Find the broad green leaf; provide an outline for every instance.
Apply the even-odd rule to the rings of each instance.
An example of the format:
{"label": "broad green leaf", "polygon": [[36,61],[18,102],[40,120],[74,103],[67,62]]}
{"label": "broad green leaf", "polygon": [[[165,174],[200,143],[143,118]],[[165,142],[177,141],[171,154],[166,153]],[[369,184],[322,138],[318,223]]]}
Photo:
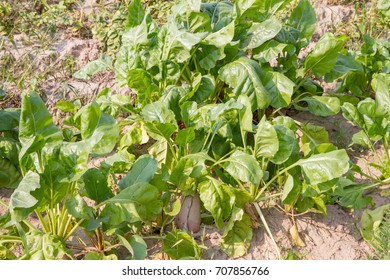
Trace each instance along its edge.
{"label": "broad green leaf", "polygon": [[283,73],[277,72],[266,72],[266,74],[262,76],[262,81],[266,90],[267,90],[269,96],[271,96],[271,106],[275,108],[286,107],[291,103],[291,98],[293,94],[294,90],[295,83],[293,82],[287,77]]}
{"label": "broad green leaf", "polygon": [[316,13],[309,0],[301,0],[293,11],[288,21],[288,25],[293,27],[300,32],[299,37],[308,41],[310,40],[315,31],[316,23],[317,19],[316,18]]}
{"label": "broad green leaf", "polygon": [[146,222],[152,221],[156,215],[160,214],[162,210],[162,204],[160,199],[160,195],[156,187],[144,182],[139,182],[124,189],[117,195],[104,202],[105,206],[101,214],[101,217],[107,217],[108,219],[107,223],[112,226],[117,226],[126,223],[133,223],[141,221]]}
{"label": "broad green leaf", "polygon": [[258,185],[263,176],[263,172],[260,167],[258,163],[254,157],[250,155],[240,151],[235,151],[230,157],[225,160],[226,162],[224,165],[225,170],[232,176],[236,179],[245,182],[250,182],[255,185]]}
{"label": "broad green leaf", "polygon": [[300,181],[296,179],[291,175],[289,173],[286,181],[284,185],[282,197],[281,197],[283,204],[288,205],[292,205],[296,202],[298,198],[301,193],[302,188],[302,184],[299,182]]}
{"label": "broad green leaf", "polygon": [[81,142],[76,142],[72,143],[64,142],[61,148],[59,156],[59,160],[64,167],[69,181],[76,181],[87,171],[88,167],[87,165],[88,163],[89,150],[87,146],[84,141],[79,141]]}
{"label": "broad green leaf", "polygon": [[335,65],[331,71],[325,75],[325,79],[327,82],[331,82],[338,78],[343,76],[353,71],[358,72],[363,72],[363,66],[355,60],[355,57],[350,54],[338,54],[337,59],[337,61]]}
{"label": "broad green leaf", "polygon": [[184,148],[186,147],[186,145],[194,140],[195,140],[195,131],[193,127],[190,127],[180,130],[177,134],[175,139],[175,143]]}
{"label": "broad green leaf", "polygon": [[277,41],[272,39],[267,42],[266,42],[259,47],[253,50],[253,58],[257,60],[262,63],[269,62],[283,52],[283,51],[288,45]]}
{"label": "broad green leaf", "polygon": [[81,69],[74,73],[73,76],[74,77],[78,79],[88,79],[100,72],[102,72],[112,68],[112,59],[108,56],[104,54],[100,54],[99,58],[91,62],[90,62]]}
{"label": "broad green leaf", "polygon": [[0,157],[0,187],[12,188],[13,189],[17,188],[22,178],[22,176],[18,168],[7,159],[3,158]]}
{"label": "broad green leaf", "polygon": [[127,84],[129,88],[136,90],[137,94],[137,103],[144,105],[154,101],[159,90],[157,82],[155,80],[149,72],[143,69],[132,69],[128,71],[127,77]]}
{"label": "broad green leaf", "polygon": [[343,104],[341,108],[343,113],[344,118],[351,122],[355,125],[361,128],[363,127],[364,123],[364,121],[361,115],[355,106],[350,103],[347,102]]}
{"label": "broad green leaf", "polygon": [[376,113],[379,115],[384,115],[388,117],[390,117],[390,74],[387,74],[382,73],[378,74],[374,74],[371,82],[372,88],[373,88],[375,92],[375,96],[376,106],[377,108]]}
{"label": "broad green leaf", "polygon": [[167,105],[159,101],[152,103],[145,106],[141,113],[146,123],[145,126],[148,132],[153,138],[157,140],[162,137],[167,140],[169,140],[173,133],[178,129],[174,114],[167,106]]}
{"label": "broad green leaf", "polygon": [[321,96],[312,96],[310,97],[306,97],[302,99],[304,101],[308,103],[308,109],[313,115],[325,117],[328,116],[336,115],[340,110],[340,102],[338,98],[337,97]]}
{"label": "broad green leaf", "polygon": [[213,33],[211,33],[202,41],[208,45],[212,45],[218,48],[222,48],[228,44],[233,40],[235,27],[234,21],[233,20],[230,24]]}
{"label": "broad green leaf", "polygon": [[149,42],[148,34],[149,28],[149,24],[148,22],[149,20],[147,16],[144,16],[142,22],[135,26],[128,29],[124,32],[122,34],[122,46],[124,46],[128,48],[133,50],[137,50],[140,46],[147,45]]}
{"label": "broad green leaf", "polygon": [[115,119],[109,115],[105,113],[101,112],[98,104],[94,100],[93,102],[85,106],[77,113],[75,117],[77,120],[79,119],[81,130],[80,128],[81,135],[85,143],[89,148],[91,153],[98,154],[105,154],[111,152],[116,144],[119,137],[119,128],[117,123]]}
{"label": "broad green leaf", "polygon": [[[214,33],[215,32],[221,30],[225,27],[230,26],[234,19],[235,18],[234,11],[232,3],[225,1],[224,2],[204,3],[202,3],[201,8],[201,12],[208,14],[211,20]],[[222,36],[223,38],[223,34],[219,34]]]}
{"label": "broad green leaf", "polygon": [[259,109],[264,109],[268,107],[271,101],[271,97],[263,85],[261,79],[262,71],[259,65],[255,61],[250,59],[246,57],[240,57],[240,58],[226,65],[219,70],[220,79],[226,83],[231,87],[236,98],[241,95],[246,95],[250,98],[252,105],[252,111]]}
{"label": "broad green leaf", "polygon": [[41,187],[40,182],[40,176],[37,174],[29,170],[11,196],[9,204],[9,208],[13,222],[19,222],[26,218],[34,209],[38,206],[40,197],[38,192]]}
{"label": "broad green leaf", "polygon": [[197,11],[191,11],[187,13],[187,30],[193,33],[204,32],[211,32],[211,22],[210,18],[208,14]]}
{"label": "broad green leaf", "polygon": [[0,121],[1,119],[0,126],[0,131],[4,131],[11,130],[15,128],[19,125],[20,113],[20,109],[11,108],[7,108],[3,110],[0,110]]}
{"label": "broad green leaf", "polygon": [[274,127],[263,117],[258,125],[257,130],[255,136],[255,142],[254,151],[255,155],[258,159],[262,157],[271,158],[275,156],[279,149],[279,144],[278,135]]}
{"label": "broad green leaf", "polygon": [[325,33],[316,44],[313,50],[309,54],[306,58],[305,63],[305,73],[312,71],[317,77],[322,76],[330,72],[336,63],[339,51],[341,50],[345,42],[345,37],[340,36],[336,37],[330,33]]}
{"label": "broad green leaf", "polygon": [[18,156],[20,149],[20,145],[19,141],[12,138],[4,137],[0,137],[0,159],[2,158],[7,159],[12,163],[15,165],[19,165],[19,161]]}
{"label": "broad green leaf", "polygon": [[106,158],[106,159],[102,164],[103,167],[109,166],[111,172],[118,173],[123,173],[129,170],[134,162],[135,160],[135,155],[131,154],[125,149],[121,150],[114,154]]}
{"label": "broad green leaf", "polygon": [[68,112],[74,114],[77,112],[77,108],[75,104],[72,102],[63,100],[58,102],[57,101],[56,106],[55,104],[56,108],[64,112]]}
{"label": "broad green leaf", "polygon": [[209,157],[206,153],[195,153],[182,157],[173,169],[170,178],[171,181],[178,186],[181,190],[189,189],[193,185],[187,186],[187,178],[193,178],[198,179],[206,175],[207,175],[206,165],[205,161],[213,161],[213,159]]}
{"label": "broad green leaf", "polygon": [[[215,90],[215,81],[213,77],[208,75],[206,75],[200,77],[194,81],[193,86],[193,96],[190,98],[198,103],[200,103],[206,100],[209,96],[213,94]],[[182,103],[182,100],[180,100],[180,103]]]}
{"label": "broad green leaf", "polygon": [[66,200],[65,205],[70,215],[71,215],[77,219],[90,219],[94,218],[95,212],[94,208],[90,207],[86,202],[80,195],[75,195],[77,196],[71,197],[72,198]]}
{"label": "broad green leaf", "polygon": [[365,194],[368,185],[363,184],[361,185],[357,184],[352,181],[345,178],[339,178],[335,191],[331,195],[333,201],[343,207],[350,208],[355,210],[367,208],[369,205],[374,206],[374,202],[371,197]]}
{"label": "broad green leaf", "polygon": [[247,19],[255,20],[260,19],[264,19],[274,14],[279,10],[287,3],[292,0],[237,0],[236,3],[236,8],[240,17],[243,16]]}
{"label": "broad green leaf", "polygon": [[373,210],[365,210],[362,215],[361,222],[361,232],[364,239],[368,241],[373,241],[374,237],[375,237],[375,233],[379,228],[381,224],[384,219],[386,214],[390,212],[390,204],[388,204],[379,207]]}
{"label": "broad green leaf", "polygon": [[129,27],[134,27],[142,23],[145,13],[145,12],[141,3],[141,0],[132,0],[130,4],[128,6],[128,10],[126,26]]}
{"label": "broad green leaf", "polygon": [[299,165],[302,169],[307,182],[314,185],[334,179],[340,177],[344,174],[349,171],[349,158],[345,150],[337,150],[326,153],[313,155],[306,159],[302,159],[297,162],[296,165]]}
{"label": "broad green leaf", "polygon": [[113,196],[113,195],[108,185],[107,180],[107,176],[102,173],[102,171],[96,168],[92,168],[85,172],[82,178],[84,182],[84,189],[86,192],[89,198],[97,202],[98,203],[100,203],[108,199]]}
{"label": "broad green leaf", "polygon": [[140,235],[134,235],[130,236],[127,240],[126,238],[121,236],[122,235],[118,235],[119,240],[121,245],[125,247],[131,254],[132,255],[134,260],[144,260],[147,255],[147,245]]}
{"label": "broad green leaf", "polygon": [[200,198],[202,201],[204,206],[213,216],[217,227],[221,229],[224,225],[224,220],[228,218],[231,212],[233,205],[235,201],[235,194],[231,191],[229,186],[211,177],[206,181],[199,183],[198,188],[200,194]]}
{"label": "broad green leaf", "polygon": [[138,158],[133,165],[131,169],[127,174],[118,184],[122,189],[124,189],[132,185],[140,182],[144,182],[149,183],[152,178],[157,170],[157,160],[150,156],[145,155]]}
{"label": "broad green leaf", "polygon": [[61,132],[54,124],[52,118],[45,105],[38,94],[34,92],[32,92],[23,95],[22,99],[20,120],[19,127],[19,140],[22,144],[22,148],[19,155],[20,160],[27,154],[42,149],[45,144],[47,148],[56,146],[62,144],[62,136]]}
{"label": "broad green leaf", "polygon": [[236,258],[242,256],[246,254],[253,236],[251,225],[251,221],[248,215],[243,211],[245,210],[235,207],[234,207],[232,211],[231,219],[229,221],[225,229],[220,246],[222,250],[232,258]]}
{"label": "broad green leaf", "polygon": [[190,236],[186,231],[175,230],[168,233],[163,240],[163,249],[166,254],[171,258],[176,260],[191,259],[200,259],[200,251],[199,247],[194,238]]}
{"label": "broad green leaf", "polygon": [[367,148],[371,148],[372,143],[371,142],[370,138],[367,135],[363,130],[362,130],[358,132],[354,134],[353,133],[352,139],[352,143],[360,145]]}
{"label": "broad green leaf", "polygon": [[168,141],[171,141],[164,138],[159,138],[153,145],[148,148],[148,151],[150,155],[154,157],[157,161],[159,166],[160,168],[162,164],[169,164],[172,156],[172,152],[169,149]]}
{"label": "broad green leaf", "polygon": [[212,69],[216,67],[217,61],[221,60],[225,58],[224,48],[222,47],[217,47],[213,45],[201,44],[198,50],[195,54],[196,57],[199,62],[200,67],[205,70],[207,71]]}
{"label": "broad green leaf", "polygon": [[277,164],[281,164],[287,161],[290,157],[293,152],[295,146],[297,142],[294,132],[290,129],[286,128],[284,125],[278,124],[273,126],[276,132],[278,140],[279,146],[279,147],[276,153],[271,160],[273,163]]}
{"label": "broad green leaf", "polygon": [[282,24],[274,17],[272,17],[260,23],[256,22],[252,23],[252,26],[247,30],[245,36],[244,34],[242,38],[240,47],[244,50],[252,49],[256,48],[260,46],[267,41],[273,38],[278,34],[282,27]]}
{"label": "broad green leaf", "polygon": [[[129,74],[130,71],[136,69],[142,69],[143,67],[141,60],[140,54],[134,50],[129,49],[127,46],[122,46],[116,56],[115,64],[114,65],[116,82],[118,86],[122,87],[128,84],[128,80],[131,78]],[[140,83],[140,88],[136,90],[142,90],[142,83]],[[148,89],[148,87],[145,88]],[[140,76],[142,75],[137,75]]]}

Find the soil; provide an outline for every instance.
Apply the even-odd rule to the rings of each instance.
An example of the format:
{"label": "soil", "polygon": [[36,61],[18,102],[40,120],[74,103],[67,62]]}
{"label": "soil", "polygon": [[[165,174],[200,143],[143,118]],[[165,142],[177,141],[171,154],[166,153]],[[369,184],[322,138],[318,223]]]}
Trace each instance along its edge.
{"label": "soil", "polygon": [[[363,240],[359,232],[359,223],[362,212],[355,212],[331,204],[327,207],[328,217],[312,213],[296,217],[295,222],[304,246],[298,246],[293,243],[289,231],[293,223],[292,219],[276,207],[262,208],[269,227],[275,240],[282,252],[283,257],[287,255],[302,259],[328,260],[333,259],[364,259],[375,258],[375,254],[368,244]],[[61,122],[61,116],[54,107],[55,103],[62,99],[71,100],[75,98],[80,98],[85,102],[90,101],[102,88],[109,87],[114,91],[120,91],[124,94],[130,94],[130,90],[116,88],[114,75],[108,72],[95,76],[91,81],[83,81],[71,78],[67,79],[66,83],[54,78],[45,82],[42,86],[42,94],[54,116],[55,122]],[[57,40],[51,46],[50,50],[37,54],[39,63],[35,64],[36,69],[42,69],[48,65],[54,66],[70,55],[76,58],[76,69],[97,58],[101,48],[96,40],[58,36]],[[315,39],[317,40],[324,32],[333,31],[352,18],[355,10],[352,5],[335,6],[329,5],[330,1],[314,1],[315,7],[318,17]],[[324,126],[328,129],[331,141],[337,146],[346,147],[350,143],[350,139],[357,129],[343,119],[341,115],[325,118],[314,118],[309,113],[295,113],[295,117],[302,122],[309,122]],[[277,254],[270,238],[262,226],[254,230],[252,243],[247,253],[242,259],[277,259]],[[201,234],[196,235],[199,242],[203,242],[205,247],[204,258],[221,260],[230,259],[219,247],[222,231],[213,226],[202,225]],[[356,153],[350,148],[349,152],[352,160],[364,169],[368,168],[367,163],[373,161],[373,155],[367,154],[361,159],[355,159]],[[19,47],[19,51],[12,54],[16,57],[25,53],[30,53],[34,45],[25,46],[21,43],[24,38],[14,37],[15,41]],[[377,206],[390,203],[390,197],[381,197],[380,189],[371,194]],[[148,258],[159,258],[159,244],[151,243]],[[94,11],[94,0],[89,0],[84,3],[84,11],[86,15]],[[12,190],[0,188],[0,197],[3,201],[8,202]],[[325,84],[326,91],[331,91],[335,85]],[[5,214],[5,208],[0,205],[0,215]],[[306,51],[310,50],[311,44]],[[10,50],[14,49],[10,45]]]}

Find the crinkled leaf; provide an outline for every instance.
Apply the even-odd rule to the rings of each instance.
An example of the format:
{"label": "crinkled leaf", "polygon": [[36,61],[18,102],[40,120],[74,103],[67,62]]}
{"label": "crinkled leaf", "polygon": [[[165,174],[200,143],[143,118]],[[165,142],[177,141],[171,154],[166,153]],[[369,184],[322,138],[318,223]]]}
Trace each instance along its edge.
{"label": "crinkled leaf", "polygon": [[233,205],[235,201],[235,194],[231,191],[229,186],[213,178],[208,178],[208,180],[202,182],[198,185],[198,189],[200,194],[200,198],[202,201],[204,206],[213,216],[217,227],[221,229],[224,225],[224,220],[228,218],[231,212]]}
{"label": "crinkled leaf", "polygon": [[200,255],[200,251],[199,247],[194,238],[190,236],[186,231],[175,230],[168,233],[163,240],[163,249],[166,254],[171,258],[176,260],[185,259],[199,259]]}
{"label": "crinkled leaf", "polygon": [[68,210],[69,214],[76,218],[77,219],[92,219],[94,216],[95,212],[94,208],[90,207],[80,195],[75,195],[77,196],[72,197],[65,202],[66,209]]}
{"label": "crinkled leaf", "polygon": [[27,236],[28,245],[30,250],[29,252],[28,259],[33,260],[60,260],[65,258],[72,259],[72,254],[70,250],[66,246],[65,241],[58,236],[51,233],[43,233],[39,231],[31,231]]}
{"label": "crinkled leaf", "polygon": [[263,176],[263,172],[255,158],[253,156],[240,151],[235,151],[230,157],[226,159],[226,163],[224,165],[225,170],[232,176],[236,179],[245,182],[250,182],[255,185],[258,185]]}
{"label": "crinkled leaf", "polygon": [[220,246],[223,251],[231,257],[236,258],[242,256],[246,254],[253,236],[251,225],[251,221],[248,215],[241,209],[234,207],[232,211],[231,219],[229,221],[225,229]]}

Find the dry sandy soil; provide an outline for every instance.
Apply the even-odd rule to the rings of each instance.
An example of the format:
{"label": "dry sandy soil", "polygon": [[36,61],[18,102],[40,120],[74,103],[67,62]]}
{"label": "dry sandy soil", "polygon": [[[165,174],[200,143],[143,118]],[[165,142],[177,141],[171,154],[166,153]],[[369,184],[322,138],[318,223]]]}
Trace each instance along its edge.
{"label": "dry sandy soil", "polygon": [[[263,209],[264,214],[273,235],[284,256],[293,251],[295,256],[302,259],[366,259],[374,257],[374,253],[367,243],[363,240],[359,232],[359,224],[361,213],[355,213],[335,205],[328,205],[328,219],[318,214],[306,214],[295,218],[299,233],[305,246],[297,246],[293,244],[289,231],[293,223],[289,216],[274,207]],[[50,109],[54,104],[62,98],[72,98],[76,95],[81,96],[86,100],[93,98],[103,88],[110,87],[116,92],[114,77],[111,72],[96,76],[90,81],[70,80],[65,84],[50,80],[43,85],[43,93]],[[96,59],[100,51],[98,42],[91,39],[86,40],[77,38],[61,38],[53,44],[50,53],[39,53],[41,63],[36,67],[41,68],[49,64],[53,65],[67,55],[73,55],[77,62],[77,67],[81,67],[90,61]],[[354,13],[353,6],[332,6],[327,3],[330,1],[314,1],[318,17],[318,21],[315,38],[319,38],[321,34],[342,25],[352,17]],[[340,115],[329,118],[313,119],[311,115],[300,113],[296,117],[302,121],[309,121],[327,127],[334,143],[345,144],[349,143],[348,135],[352,135],[357,130],[347,123]],[[276,259],[277,255],[269,237],[265,232],[262,225],[254,231],[253,239],[247,254],[242,259]],[[228,259],[227,255],[222,252],[218,246],[222,232],[217,230],[214,226],[204,226],[204,232],[198,239],[203,241],[207,248],[204,255],[204,259]],[[390,203],[390,197],[381,197],[378,191],[371,194],[377,206]],[[366,168],[372,157],[368,154],[357,162],[362,168]],[[93,12],[93,0],[87,0],[84,6],[86,13]],[[11,193],[10,190],[0,189],[0,197],[7,201]],[[153,254],[160,247],[155,244],[150,250],[150,258],[154,258]],[[32,46],[26,47],[20,45],[19,53],[28,52]],[[0,206],[0,216],[6,210]],[[325,85],[328,91],[332,89],[332,85]],[[15,38],[17,44],[19,39]],[[354,155],[351,153],[352,160]],[[130,90],[124,89],[125,92]]]}

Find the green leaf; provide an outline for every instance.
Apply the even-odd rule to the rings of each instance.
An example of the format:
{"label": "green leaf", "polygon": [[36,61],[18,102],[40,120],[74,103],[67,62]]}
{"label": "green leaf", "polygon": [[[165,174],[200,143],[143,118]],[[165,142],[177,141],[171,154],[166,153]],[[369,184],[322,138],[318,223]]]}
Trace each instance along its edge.
{"label": "green leaf", "polygon": [[163,249],[166,254],[171,258],[176,260],[185,259],[200,259],[200,250],[198,245],[194,239],[189,234],[184,231],[175,230],[168,233],[163,240]]}
{"label": "green leaf", "polygon": [[278,135],[274,127],[266,120],[264,116],[258,125],[257,130],[255,136],[255,142],[254,151],[256,158],[266,157],[267,158],[273,158],[279,149],[279,144]]}
{"label": "green leaf", "polygon": [[380,73],[378,74],[374,74],[371,82],[372,88],[373,88],[375,92],[375,96],[376,106],[377,108],[376,113],[379,115],[384,115],[388,117],[390,117],[390,74]]}
{"label": "green leaf", "polygon": [[250,59],[246,57],[240,57],[240,58],[226,65],[219,70],[220,79],[226,83],[231,87],[236,98],[242,94],[247,96],[250,98],[252,105],[252,111],[259,109],[264,109],[268,107],[271,101],[271,97],[269,95],[267,91],[264,87],[260,78],[262,74],[262,71],[260,67],[255,61]]}
{"label": "green leaf", "polygon": [[252,23],[251,27],[249,28],[243,36],[240,47],[244,50],[252,49],[256,48],[260,46],[267,41],[273,38],[278,34],[282,27],[282,24],[274,17],[272,17],[260,23],[256,22]]}
{"label": "green leaf", "polygon": [[88,79],[92,77],[94,75],[100,72],[102,72],[112,68],[112,59],[108,56],[104,54],[100,54],[99,58],[98,59],[91,62],[90,62],[81,69],[74,73],[72,77],[79,79]]}
{"label": "green leaf", "polygon": [[213,216],[217,227],[221,229],[224,225],[224,220],[228,218],[231,212],[233,205],[235,201],[235,196],[228,185],[224,184],[219,181],[211,177],[206,181],[199,183],[198,188],[200,194],[200,198],[202,201],[204,206]]}
{"label": "green leaf", "polygon": [[175,139],[175,143],[184,148],[186,147],[186,145],[194,140],[195,140],[195,131],[193,127],[189,127],[179,131]]}
{"label": "green leaf", "polygon": [[333,201],[337,203],[341,206],[346,208],[350,208],[355,210],[367,208],[369,205],[374,206],[374,202],[370,196],[365,195],[366,190],[368,185],[362,184],[357,184],[352,181],[345,178],[340,178],[338,181],[337,186],[335,190],[331,195]]}
{"label": "green leaf", "polygon": [[283,204],[288,205],[293,205],[297,200],[301,194],[302,188],[302,184],[290,174],[289,173],[286,181],[284,185],[282,197],[281,197]]}
{"label": "green leaf", "polygon": [[251,227],[251,221],[248,215],[243,211],[245,210],[235,207],[234,207],[232,211],[231,219],[229,221],[224,232],[220,246],[222,250],[232,258],[236,258],[242,256],[246,254],[250,244],[253,235]]}
{"label": "green leaf", "polygon": [[88,146],[83,141],[72,143],[64,142],[61,148],[59,156],[59,160],[64,167],[66,171],[67,177],[69,181],[76,181],[81,178],[81,177],[85,172],[88,168],[87,163],[88,165],[88,155],[89,157]]}
{"label": "green leaf", "polygon": [[286,128],[284,125],[278,124],[279,125],[274,125],[274,128],[277,134],[278,142],[276,143],[279,143],[279,147],[276,153],[271,160],[273,163],[277,164],[281,164],[287,161],[290,157],[293,152],[294,148],[294,147],[297,143],[296,136],[295,138],[295,133],[290,129]]}
{"label": "green leaf", "polygon": [[244,17],[246,19],[258,20],[259,19],[264,19],[274,14],[283,7],[287,3],[291,0],[237,0],[236,3],[236,8],[238,11],[240,17]]}
{"label": "green leaf", "polygon": [[209,35],[202,41],[208,45],[212,45],[218,48],[223,48],[233,40],[235,27],[234,21],[231,22],[231,23],[215,32],[209,34]]}
{"label": "green leaf", "polygon": [[216,67],[217,61],[221,60],[225,58],[224,48],[222,47],[217,47],[213,45],[200,44],[200,46],[198,50],[195,54],[196,57],[199,62],[200,67],[205,70],[207,71],[212,69]]}
{"label": "green leaf", "polygon": [[133,69],[128,71],[127,76],[127,85],[132,89],[136,90],[137,94],[137,103],[144,105],[149,103],[155,100],[155,96],[159,91],[158,84],[149,72],[143,69]]}
{"label": "green leaf", "polygon": [[145,12],[142,5],[140,0],[133,0],[128,6],[127,20],[126,27],[134,27],[142,23],[143,19],[145,15]]}
{"label": "green leaf", "polygon": [[258,185],[263,176],[263,172],[260,167],[258,163],[254,157],[250,155],[240,151],[235,151],[230,157],[225,160],[226,162],[224,165],[225,170],[232,176],[236,179],[245,182],[250,182],[255,185]]}
{"label": "green leaf", "polygon": [[134,184],[141,182],[149,183],[155,174],[157,170],[157,160],[152,157],[148,155],[145,155],[138,158],[133,165],[131,169],[127,174],[118,184],[122,190]]}
{"label": "green leaf", "polygon": [[262,76],[262,81],[266,90],[271,97],[272,95],[271,102],[271,106],[275,108],[286,107],[291,103],[291,98],[293,94],[294,90],[295,83],[293,82],[287,77],[283,74],[278,72],[266,72],[266,74]]}
{"label": "green leaf", "polygon": [[388,0],[378,0],[377,5],[378,10],[386,17],[389,18],[390,16],[390,1]]}
{"label": "green leaf", "polygon": [[316,23],[317,19],[316,18],[316,13],[309,0],[301,0],[292,12],[290,17],[288,21],[288,25],[295,28],[300,33],[299,37],[308,41],[310,40],[315,31]]}
{"label": "green leaf", "polygon": [[343,76],[351,72],[363,72],[363,66],[356,61],[354,56],[353,56],[349,53],[345,55],[343,54],[338,54],[337,59],[337,61],[335,65],[331,71],[325,75],[325,78],[326,82],[331,82],[338,78]]}
{"label": "green leaf", "polygon": [[269,62],[283,52],[283,51],[288,45],[277,41],[272,39],[267,42],[266,42],[259,47],[255,49],[253,49],[253,58],[257,60],[262,63]]}
{"label": "green leaf", "polygon": [[306,97],[301,100],[304,101],[308,103],[308,111],[315,115],[325,117],[335,115],[340,111],[340,102],[338,98],[337,97],[321,96],[313,96],[309,97]]}
{"label": "green leaf", "polygon": [[19,184],[22,178],[22,176],[18,168],[7,159],[1,158],[0,156],[0,187],[3,187],[15,189]]}
{"label": "green leaf", "polygon": [[108,199],[113,196],[113,195],[108,185],[107,180],[107,176],[102,173],[102,171],[96,168],[92,168],[85,172],[82,178],[84,182],[84,188],[89,198],[97,202],[98,203],[100,203]]}
{"label": "green leaf", "polygon": [[86,220],[94,218],[95,212],[94,208],[90,207],[80,195],[75,195],[77,196],[72,197],[65,202],[66,209],[68,210],[69,214],[76,218],[77,219],[86,219]]}
{"label": "green leaf", "polygon": [[[114,64],[116,83],[117,81],[118,86],[122,87],[128,84],[128,80],[131,79],[129,72],[135,69],[142,69],[143,67],[139,53],[134,50],[128,49],[130,48],[124,45],[120,49],[116,56],[115,64]],[[141,80],[140,82],[140,86],[139,90],[143,90]],[[148,87],[144,88],[148,90]]]}
{"label": "green leaf", "polygon": [[38,192],[41,187],[40,182],[40,176],[37,174],[29,170],[11,196],[9,204],[9,208],[13,222],[19,222],[26,218],[38,205],[40,198]]}
{"label": "green leaf", "polygon": [[193,33],[206,32],[211,32],[211,21],[209,15],[205,13],[197,11],[191,11],[187,13],[187,30]]}
{"label": "green leaf", "polygon": [[131,254],[135,260],[144,260],[147,255],[147,245],[140,235],[133,235],[131,236],[127,239],[125,238],[120,235],[118,235],[119,241],[120,239],[120,244],[126,248]]}
{"label": "green leaf", "polygon": [[68,112],[74,114],[76,113],[77,109],[76,105],[72,102],[63,100],[58,102],[57,101],[56,106],[55,104],[56,108],[64,112]]}
{"label": "green leaf", "polygon": [[305,177],[308,182],[315,185],[324,182],[340,177],[344,174],[349,171],[349,158],[345,150],[337,150],[326,153],[313,155],[306,159],[301,159],[295,164],[301,166]]}
{"label": "green leaf", "polygon": [[372,241],[374,240],[376,231],[378,230],[381,224],[384,219],[386,214],[390,212],[390,204],[388,204],[379,207],[373,210],[365,210],[362,215],[361,222],[361,232],[364,239],[368,241]]}
{"label": "green leaf", "polygon": [[144,182],[139,182],[124,189],[117,195],[104,202],[105,206],[101,214],[101,217],[108,217],[107,223],[113,226],[117,226],[123,223],[133,223],[141,221],[146,222],[152,221],[156,215],[160,214],[162,210],[162,204],[160,199],[160,195],[157,188],[154,186]]}
{"label": "green leaf", "polygon": [[316,44],[312,52],[310,52],[305,61],[305,73],[307,73],[311,70],[317,78],[330,72],[335,65],[337,61],[338,54],[342,48],[345,42],[345,37],[336,37],[330,33],[325,33]]}
{"label": "green leaf", "polygon": [[85,106],[77,113],[76,118],[80,117],[81,129],[81,135],[83,139],[89,148],[92,153],[97,154],[106,154],[112,151],[116,144],[119,138],[119,128],[117,123],[115,119],[109,115],[105,113],[101,112],[98,104],[94,100],[93,102]]}
{"label": "green leaf", "polygon": [[347,102],[343,104],[341,108],[343,113],[344,118],[351,122],[355,125],[361,128],[363,127],[364,123],[364,121],[361,114],[359,112],[357,108],[352,104]]}
{"label": "green leaf", "polygon": [[252,124],[253,114],[251,108],[251,103],[248,97],[244,95],[240,95],[237,101],[243,105],[243,107],[239,112],[240,129],[247,132],[251,132],[253,131]]}
{"label": "green leaf", "polygon": [[32,92],[23,95],[22,99],[20,120],[19,127],[19,140],[22,144],[22,148],[19,155],[20,159],[24,157],[25,155],[41,149],[45,146],[48,148],[60,145],[62,142],[62,133],[54,124],[51,115],[48,111],[44,103],[41,99],[38,94],[34,92]]}
{"label": "green leaf", "polygon": [[3,110],[0,110],[0,120],[1,118],[0,127],[0,131],[4,131],[11,130],[15,128],[19,125],[20,113],[20,109],[11,108],[7,108]]}

